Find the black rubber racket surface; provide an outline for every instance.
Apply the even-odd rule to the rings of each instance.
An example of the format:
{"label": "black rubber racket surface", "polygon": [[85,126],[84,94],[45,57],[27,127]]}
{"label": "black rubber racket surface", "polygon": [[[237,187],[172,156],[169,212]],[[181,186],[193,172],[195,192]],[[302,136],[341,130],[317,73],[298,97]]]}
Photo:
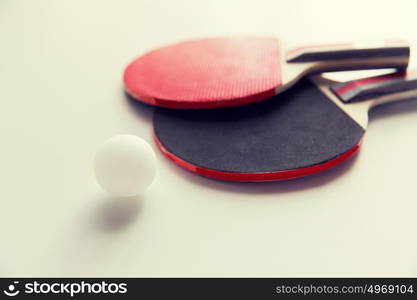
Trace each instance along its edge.
{"label": "black rubber racket surface", "polygon": [[[180,166],[201,175],[218,179],[237,181],[263,181],[288,179],[313,174],[339,164],[350,157],[359,149],[360,143],[366,129],[366,121],[362,122],[360,118],[365,120],[372,101],[360,103],[354,101],[354,96],[351,103],[346,104],[340,99],[329,99],[337,96],[324,93],[317,84],[308,79],[303,79],[293,88],[264,102],[241,107],[201,111],[157,109],[154,116],[155,139],[163,153]],[[333,85],[344,94],[355,95],[354,90],[362,91],[358,96],[363,97],[363,86],[371,87],[369,91],[391,94],[395,92],[391,100],[397,99],[399,84],[390,78],[364,80],[353,83]],[[384,88],[387,82],[394,83]],[[416,89],[410,92],[416,95]],[[350,109],[341,109],[346,105]],[[354,105],[357,109],[350,111]]]}

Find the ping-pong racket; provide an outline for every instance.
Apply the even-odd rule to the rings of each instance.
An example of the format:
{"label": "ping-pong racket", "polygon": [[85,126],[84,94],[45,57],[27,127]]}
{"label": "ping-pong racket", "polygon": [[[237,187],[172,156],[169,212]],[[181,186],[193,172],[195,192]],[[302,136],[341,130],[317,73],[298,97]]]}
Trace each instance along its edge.
{"label": "ping-pong racket", "polygon": [[157,106],[180,109],[201,109],[239,106],[267,99],[289,87],[304,75],[332,71],[387,68],[406,69],[409,59],[409,45],[403,41],[386,41],[378,43],[342,44],[303,47],[294,49],[284,53],[278,40],[274,38],[249,37],[239,38],[212,38],[188,41],[154,50],[136,59],[127,66],[124,73],[124,86],[128,94],[137,100]]}
{"label": "ping-pong racket", "polygon": [[318,75],[300,80],[293,88],[262,102],[240,107],[209,110],[174,110],[159,108],[155,111],[154,122],[155,139],[159,147],[166,156],[180,166],[197,174],[217,179],[233,181],[268,181],[289,179],[317,173],[341,163],[357,152],[367,127],[369,109],[380,104],[394,101],[417,98],[417,80],[416,73],[407,73],[399,72],[386,75],[343,83],[328,80]]}

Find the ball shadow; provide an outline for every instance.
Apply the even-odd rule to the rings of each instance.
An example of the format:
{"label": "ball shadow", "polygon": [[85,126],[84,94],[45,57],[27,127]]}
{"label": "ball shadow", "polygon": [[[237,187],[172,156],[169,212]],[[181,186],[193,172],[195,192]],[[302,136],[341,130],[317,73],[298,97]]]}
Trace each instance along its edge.
{"label": "ball shadow", "polygon": [[99,196],[99,205],[94,208],[92,217],[93,225],[98,231],[107,232],[112,232],[120,230],[129,226],[137,220],[143,208],[143,199],[139,196],[125,198],[123,197]]}

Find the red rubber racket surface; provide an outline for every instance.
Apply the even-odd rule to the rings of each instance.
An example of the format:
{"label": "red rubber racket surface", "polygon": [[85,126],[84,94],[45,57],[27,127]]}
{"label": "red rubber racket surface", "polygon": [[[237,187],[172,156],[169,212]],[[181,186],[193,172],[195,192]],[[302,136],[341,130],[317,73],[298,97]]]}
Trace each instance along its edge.
{"label": "red rubber racket surface", "polygon": [[240,38],[214,38],[189,41],[162,48],[148,53],[138,58],[127,67],[124,74],[124,82],[126,91],[134,98],[153,105],[171,108],[213,108],[247,104],[262,100],[275,94],[275,88],[281,85],[279,40],[272,38],[252,37],[248,38],[242,37]]}

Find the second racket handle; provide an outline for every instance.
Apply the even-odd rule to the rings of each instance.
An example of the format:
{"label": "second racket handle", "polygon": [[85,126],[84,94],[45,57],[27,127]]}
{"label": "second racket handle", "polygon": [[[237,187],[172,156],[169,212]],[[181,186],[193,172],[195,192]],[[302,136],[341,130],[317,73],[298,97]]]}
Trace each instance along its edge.
{"label": "second racket handle", "polygon": [[388,98],[389,97],[394,100],[397,98],[402,98],[401,94],[409,93],[415,90],[417,93],[417,70],[414,71],[400,72],[367,78],[341,83],[334,84],[330,88],[339,99],[346,103],[356,102],[383,97]]}

